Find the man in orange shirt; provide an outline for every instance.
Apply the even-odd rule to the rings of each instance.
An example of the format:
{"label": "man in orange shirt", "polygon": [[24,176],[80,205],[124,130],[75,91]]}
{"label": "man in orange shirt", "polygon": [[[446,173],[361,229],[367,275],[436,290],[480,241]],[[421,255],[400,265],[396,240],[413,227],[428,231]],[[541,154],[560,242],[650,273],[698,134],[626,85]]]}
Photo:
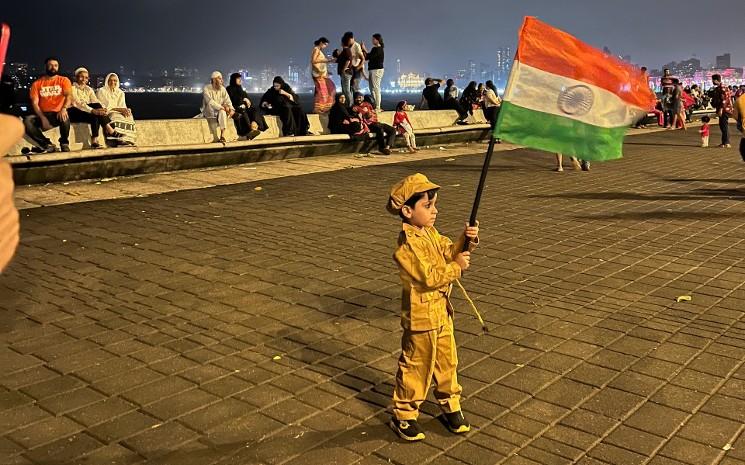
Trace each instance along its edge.
{"label": "man in orange shirt", "polygon": [[59,62],[56,58],[50,57],[45,62],[46,74],[35,81],[32,85],[30,91],[30,99],[34,114],[24,120],[26,133],[40,148],[35,151],[48,152],[55,152],[56,148],[43,132],[58,126],[60,131],[60,149],[64,152],[70,152],[69,141],[70,122],[67,110],[71,105],[72,95],[72,86],[70,80],[66,77],[59,75]]}

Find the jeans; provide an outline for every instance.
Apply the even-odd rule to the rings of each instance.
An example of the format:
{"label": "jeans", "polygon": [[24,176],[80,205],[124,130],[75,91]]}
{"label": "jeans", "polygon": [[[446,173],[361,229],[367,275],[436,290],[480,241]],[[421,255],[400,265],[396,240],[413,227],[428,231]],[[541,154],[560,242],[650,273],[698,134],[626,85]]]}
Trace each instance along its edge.
{"label": "jeans", "polygon": [[730,144],[729,129],[728,117],[726,114],[722,114],[719,118],[719,127],[721,131],[722,136],[722,145]]}
{"label": "jeans", "polygon": [[353,76],[350,74],[344,73],[340,76],[341,78],[342,92],[346,97],[347,102],[348,106],[353,100],[353,96],[351,88],[351,84]]}
{"label": "jeans", "polygon": [[381,86],[384,73],[384,69],[379,69],[369,70],[370,76],[370,80],[369,84],[371,93],[376,111],[381,111]]}
{"label": "jeans", "polygon": [[[24,124],[26,133],[40,148],[46,148],[52,143],[51,140],[46,137],[41,129],[41,121],[35,114],[24,118]],[[64,121],[59,119],[57,113],[53,112],[45,112],[44,114],[52,127],[59,127],[60,136],[59,140],[60,144],[69,144],[70,120]]]}

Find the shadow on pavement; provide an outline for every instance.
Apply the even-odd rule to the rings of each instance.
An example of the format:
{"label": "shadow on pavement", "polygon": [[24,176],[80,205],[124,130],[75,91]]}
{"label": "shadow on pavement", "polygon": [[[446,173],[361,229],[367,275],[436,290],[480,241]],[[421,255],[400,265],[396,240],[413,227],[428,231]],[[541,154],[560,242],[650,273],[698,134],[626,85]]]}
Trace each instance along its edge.
{"label": "shadow on pavement", "polygon": [[722,220],[745,217],[745,215],[739,214],[715,213],[691,211],[681,211],[673,212],[658,210],[660,211],[634,212],[626,212],[611,214],[585,215],[576,216],[574,218],[590,220],[632,220],[636,221],[657,220],[678,220],[682,221],[701,220]]}
{"label": "shadow on pavement", "polygon": [[549,195],[532,195],[528,198],[558,198],[582,200],[631,200],[648,201],[671,200],[697,200],[708,199],[729,198],[735,200],[741,200],[745,199],[745,189],[725,188],[721,189],[702,188],[680,193],[671,192],[656,194],[647,194],[631,192],[606,192],[572,193]]}

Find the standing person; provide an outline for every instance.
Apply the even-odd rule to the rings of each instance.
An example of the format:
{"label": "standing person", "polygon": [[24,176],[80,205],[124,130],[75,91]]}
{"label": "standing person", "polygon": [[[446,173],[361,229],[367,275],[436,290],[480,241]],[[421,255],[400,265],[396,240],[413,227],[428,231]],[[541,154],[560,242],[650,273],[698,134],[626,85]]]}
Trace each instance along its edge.
{"label": "standing person", "polygon": [[490,79],[486,83],[484,93],[484,114],[487,120],[493,129],[495,127],[502,101],[497,94],[497,90],[494,84]]}
{"label": "standing person", "polygon": [[683,102],[683,97],[682,93],[683,91],[682,84],[676,79],[674,79],[674,83],[670,101],[671,101],[672,121],[671,125],[668,129],[674,130],[678,128],[678,123],[680,123],[683,130],[686,130],[685,121],[685,112]]}
{"label": "standing person", "polygon": [[674,107],[672,94],[675,86],[675,79],[671,74],[670,69],[665,68],[663,72],[663,76],[660,81],[660,85],[662,93],[661,99],[664,115],[664,126],[669,129],[672,125],[672,121],[674,116]]}
{"label": "standing person", "polygon": [[702,116],[701,120],[703,124],[699,130],[701,137],[701,147],[705,148],[709,146],[710,128],[710,120],[709,116]]}
{"label": "standing person", "polygon": [[211,75],[211,80],[210,84],[206,85],[203,90],[203,96],[202,113],[205,118],[216,118],[220,131],[220,135],[217,142],[225,144],[226,140],[224,136],[227,125],[227,120],[234,115],[235,110],[225,87],[222,75],[219,71],[214,71]]}
{"label": "standing person", "polygon": [[[647,126],[644,123],[648,115],[645,113],[631,126],[637,129],[646,129]],[[647,84],[649,79],[647,72],[647,67],[643,66],[640,69],[640,73]],[[650,108],[649,110],[654,110]]]}
{"label": "standing person", "polygon": [[393,126],[396,130],[398,134],[403,136],[405,140],[410,153],[414,153],[418,151],[414,130],[406,112],[407,103],[405,100],[399,102],[396,107],[396,111],[394,115]]}
{"label": "standing person", "polygon": [[282,123],[282,133],[284,137],[295,136],[302,136],[309,135],[309,129],[310,125],[307,116],[300,105],[298,96],[286,82],[279,76],[274,77],[272,87],[268,89],[262,97],[260,105],[265,112],[271,115],[279,116]]}
{"label": "standing person", "polygon": [[241,137],[245,137],[247,141],[255,138],[263,131],[265,131],[268,127],[263,116],[252,103],[242,85],[241,75],[237,72],[230,75],[230,83],[226,89],[235,112],[233,119],[237,133]]}
{"label": "standing person", "polygon": [[370,89],[376,113],[382,111],[381,105],[382,103],[381,96],[381,87],[384,74],[384,42],[381,34],[377,33],[372,36],[373,48],[369,52],[363,47],[368,63],[368,69]]}
{"label": "standing person", "polygon": [[728,118],[734,115],[734,108],[731,93],[728,87],[723,85],[721,77],[718,73],[712,76],[712,83],[714,84],[712,100],[712,105],[716,111],[718,117],[721,134],[721,141],[720,148],[727,148],[731,147],[730,143]]}
{"label": "standing person", "polygon": [[735,103],[736,115],[737,127],[743,136],[740,141],[739,147],[739,151],[742,159],[745,163],[745,87],[741,86],[741,90],[744,90],[737,99]]}
{"label": "standing person", "polygon": [[[479,242],[479,227],[466,224],[464,231],[455,243],[438,232],[434,226],[438,212],[437,205],[439,187],[422,174],[416,173],[405,178],[392,187],[386,210],[402,219],[402,230],[399,234],[398,247],[394,255],[402,285],[401,324],[403,331],[401,342],[402,350],[399,360],[393,395],[393,416],[390,423],[393,430],[405,441],[418,441],[426,438],[417,421],[421,404],[425,401],[430,387],[434,381],[434,395],[443,413],[444,422],[452,433],[461,434],[470,431],[471,427],[462,412],[460,403],[462,388],[457,379],[458,360],[453,325],[453,309],[449,297],[453,284],[470,265],[470,254]],[[467,238],[469,241],[467,251],[463,251]]]}
{"label": "standing person", "polygon": [[[348,44],[350,51],[350,65],[352,72],[352,78],[350,82],[350,87],[352,93],[360,90],[360,84],[362,79],[367,77],[365,76],[364,67],[366,56],[362,44],[358,43],[355,38],[353,32],[349,31],[344,34],[341,42]],[[348,98],[347,101],[351,103],[353,98]]]}
{"label": "standing person", "polygon": [[67,110],[72,103],[72,84],[68,78],[59,75],[59,59],[51,57],[45,60],[46,73],[32,84],[29,92],[32,110],[34,114],[25,118],[24,123],[26,133],[34,142],[42,152],[55,152],[56,148],[43,132],[55,127],[59,127],[60,135],[59,141],[61,151],[70,152],[69,141],[70,122]]}
{"label": "standing person", "polygon": [[135,123],[131,109],[127,107],[125,95],[119,86],[120,82],[117,74],[113,73],[109,73],[105,78],[104,85],[96,91],[96,96],[103,107],[107,109],[111,125],[120,136],[117,138],[109,137],[107,140],[116,144],[127,145],[134,145],[136,141],[136,130]]}
{"label": "standing person", "polygon": [[422,98],[420,104],[421,109],[426,101],[428,110],[440,110],[444,108],[444,102],[442,97],[439,92],[440,86],[443,80],[441,79],[428,78],[425,79],[425,87],[422,93]]}
{"label": "standing person", "polygon": [[322,37],[314,42],[314,46],[312,50],[310,59],[311,71],[315,86],[314,97],[314,108],[313,112],[319,114],[328,112],[334,103],[336,92],[335,86],[333,82],[328,76],[328,69],[327,64],[336,61],[334,58],[327,58],[323,51],[329,44],[329,39]]}
{"label": "standing person", "polygon": [[373,132],[376,136],[379,151],[385,155],[391,155],[391,149],[395,141],[396,132],[393,127],[379,121],[375,110],[370,102],[365,101],[362,94],[358,92],[354,94],[355,101],[352,110],[365,122],[370,132]]}
{"label": "standing person", "polygon": [[351,88],[353,76],[351,42],[347,39],[347,35],[345,34],[342,39],[342,47],[341,51],[335,51],[334,55],[335,55],[337,66],[337,72],[340,78],[342,88],[342,92],[346,96],[348,101],[352,100],[353,96]]}
{"label": "standing person", "polygon": [[98,136],[100,132],[100,128],[103,127],[106,135],[116,139],[121,135],[116,133],[110,124],[110,120],[108,116],[108,110],[100,102],[92,88],[88,85],[89,79],[89,73],[86,68],[81,67],[75,70],[75,81],[72,87],[72,105],[68,111],[71,124],[74,122],[86,123],[90,125],[91,131],[91,138],[90,147],[96,149],[102,147],[98,142]]}

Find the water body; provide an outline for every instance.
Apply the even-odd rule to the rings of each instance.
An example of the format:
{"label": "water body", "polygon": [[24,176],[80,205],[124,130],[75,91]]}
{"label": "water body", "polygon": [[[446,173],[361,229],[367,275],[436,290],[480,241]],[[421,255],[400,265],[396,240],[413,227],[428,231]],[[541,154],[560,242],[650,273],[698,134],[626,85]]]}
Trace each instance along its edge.
{"label": "water body", "polygon": [[[191,118],[199,113],[203,95],[194,93],[126,93],[127,104],[132,108],[136,119],[174,119]],[[419,105],[421,94],[391,94],[382,96],[382,109],[387,110],[394,110],[398,101],[406,100],[411,104]],[[300,102],[304,110],[309,113],[313,111],[313,94],[299,94]],[[263,94],[248,94],[254,105],[258,105]]]}

